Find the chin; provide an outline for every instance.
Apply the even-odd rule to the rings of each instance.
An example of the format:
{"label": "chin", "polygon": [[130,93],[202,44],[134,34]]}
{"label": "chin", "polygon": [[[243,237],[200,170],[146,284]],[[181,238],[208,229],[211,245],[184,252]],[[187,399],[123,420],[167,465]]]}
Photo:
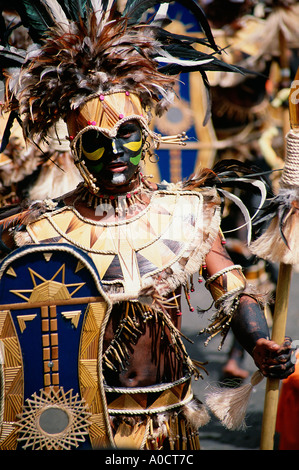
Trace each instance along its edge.
{"label": "chin", "polygon": [[112,184],[119,185],[126,183],[127,180],[124,174],[117,174],[113,175],[111,182]]}

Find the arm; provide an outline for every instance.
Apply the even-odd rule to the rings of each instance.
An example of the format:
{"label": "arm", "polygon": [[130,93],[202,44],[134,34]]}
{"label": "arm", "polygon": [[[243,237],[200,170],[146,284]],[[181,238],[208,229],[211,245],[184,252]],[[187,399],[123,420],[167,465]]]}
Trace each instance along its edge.
{"label": "arm", "polygon": [[232,320],[231,325],[233,332],[240,343],[253,358],[256,365],[265,376],[283,379],[287,377],[294,372],[294,362],[292,359],[291,338],[286,338],[283,344],[279,345],[274,342],[269,340],[269,335],[267,323],[263,313],[259,305],[255,300],[248,296],[241,296],[239,308]]}
{"label": "arm", "polygon": [[[281,378],[285,378],[293,372],[294,368],[294,364],[291,359],[291,342],[288,338],[283,345],[279,345],[269,340],[269,332],[266,320],[263,312],[258,302],[251,296],[240,293],[238,309],[234,312],[230,325],[237,339],[247,352],[252,356],[255,363],[264,375]],[[233,262],[226,251],[221,242],[221,238],[218,237],[206,258],[207,271],[209,277],[220,271],[233,266]],[[217,289],[221,284],[225,289],[229,284],[230,277],[234,282],[233,275],[237,280],[240,275],[236,269],[220,277],[217,281],[218,284]],[[210,289],[214,299],[213,289]]]}

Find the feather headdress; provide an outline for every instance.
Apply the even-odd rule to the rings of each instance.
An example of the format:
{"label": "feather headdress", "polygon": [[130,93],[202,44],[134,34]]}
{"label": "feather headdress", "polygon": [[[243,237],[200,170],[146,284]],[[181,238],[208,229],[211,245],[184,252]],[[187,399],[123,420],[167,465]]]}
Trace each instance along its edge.
{"label": "feather headdress", "polygon": [[[33,2],[26,0],[17,0],[14,6],[35,43],[26,51],[12,51],[7,47],[2,47],[0,57],[15,62],[14,66],[22,64],[18,73],[9,79],[10,108],[18,112],[22,119],[25,135],[31,139],[35,136],[45,138],[49,130],[59,118],[77,123],[77,118],[69,119],[92,99],[96,99],[97,112],[106,114],[111,120],[110,129],[114,128],[118,121],[132,115],[139,118],[141,124],[149,132],[148,124],[152,111],[159,115],[168,108],[174,94],[174,85],[181,72],[199,71],[208,90],[206,72],[211,70],[240,71],[237,67],[222,62],[217,56],[220,51],[215,43],[203,11],[195,0],[179,0],[183,5],[190,10],[200,24],[205,37],[200,38],[172,34],[164,28],[169,22],[167,15],[168,0],[162,4],[154,0],[128,0],[121,12],[115,0],[37,0]],[[110,102],[105,108],[98,106],[98,101],[104,101],[105,97],[115,93],[132,94],[137,97],[138,105],[125,97],[121,109],[115,110]],[[86,120],[80,123],[81,127],[91,122],[101,128],[103,123],[86,115]],[[80,132],[70,123],[71,131]],[[198,50],[198,43],[203,45],[202,51]],[[211,53],[203,52],[209,46]]]}

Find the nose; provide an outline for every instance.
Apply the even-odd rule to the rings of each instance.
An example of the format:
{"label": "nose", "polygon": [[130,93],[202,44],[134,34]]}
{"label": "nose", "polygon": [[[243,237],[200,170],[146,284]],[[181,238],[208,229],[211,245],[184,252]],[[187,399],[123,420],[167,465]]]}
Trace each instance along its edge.
{"label": "nose", "polygon": [[112,150],[114,155],[118,155],[123,153],[123,149],[118,139],[112,139]]}

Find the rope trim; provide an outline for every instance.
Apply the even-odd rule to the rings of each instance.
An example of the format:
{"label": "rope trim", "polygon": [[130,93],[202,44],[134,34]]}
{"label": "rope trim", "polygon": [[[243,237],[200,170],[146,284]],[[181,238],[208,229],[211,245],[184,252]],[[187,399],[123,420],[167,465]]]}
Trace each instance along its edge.
{"label": "rope trim", "polygon": [[244,292],[245,286],[244,284],[244,287],[242,286],[236,288],[224,294],[218,299],[215,302],[215,307],[218,308],[222,303],[231,298],[233,300],[236,296],[237,298],[237,294],[241,292]]}
{"label": "rope trim", "polygon": [[205,284],[206,287],[215,280],[222,275],[233,270],[241,270],[242,272],[242,266],[240,265],[231,265],[215,273],[215,274],[208,278]]}
{"label": "rope trim", "polygon": [[193,394],[192,392],[189,396],[188,396],[183,400],[175,404],[163,406],[151,409],[140,409],[125,410],[109,409],[109,405],[108,408],[108,413],[111,415],[149,415],[161,413],[169,411],[174,409],[179,408],[187,404],[194,399]]}
{"label": "rope trim", "polygon": [[191,374],[187,374],[187,375],[178,380],[171,383],[161,384],[151,386],[141,387],[136,388],[134,387],[131,388],[127,387],[112,387],[105,385],[104,384],[104,389],[106,393],[119,393],[126,394],[149,393],[153,393],[160,392],[171,389],[172,388],[183,383],[188,381],[191,377]]}
{"label": "rope trim", "polygon": [[5,354],[4,345],[3,341],[0,340],[0,389],[1,393],[0,398],[0,430],[3,424],[4,412],[5,392],[5,375],[4,370]]}
{"label": "rope trim", "polygon": [[281,182],[289,186],[299,186],[299,174],[298,170],[299,148],[299,134],[290,129],[286,137],[286,148],[287,154],[284,168],[283,173],[281,178]]}

